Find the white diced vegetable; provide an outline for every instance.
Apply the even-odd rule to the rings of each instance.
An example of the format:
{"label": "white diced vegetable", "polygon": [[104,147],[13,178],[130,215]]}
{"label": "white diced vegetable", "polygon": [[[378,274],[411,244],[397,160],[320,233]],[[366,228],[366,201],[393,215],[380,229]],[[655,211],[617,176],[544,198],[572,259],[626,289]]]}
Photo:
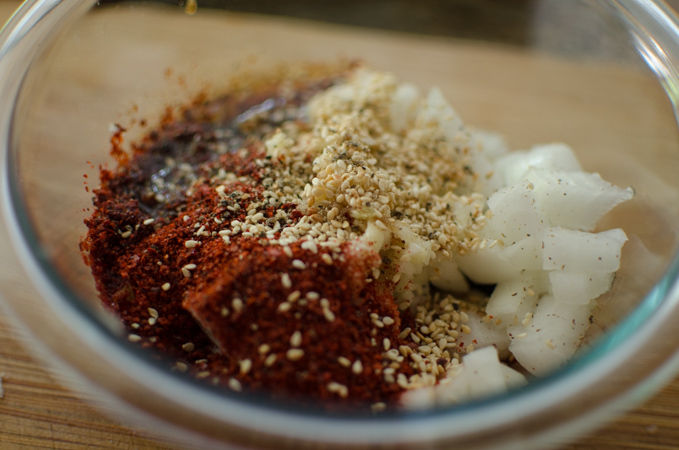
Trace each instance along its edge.
{"label": "white diced vegetable", "polygon": [[543,221],[535,204],[535,197],[528,183],[524,182],[501,189],[489,198],[487,204],[492,214],[482,231],[484,237],[497,239],[503,241],[505,245],[510,245],[527,237],[538,235],[542,232],[544,226]]}
{"label": "white diced vegetable", "polygon": [[391,99],[390,114],[391,124],[394,131],[399,132],[405,129],[411,123],[415,120],[419,104],[420,96],[417,87],[410,83],[400,83],[396,89]]}
{"label": "white diced vegetable", "polygon": [[592,300],[598,297],[609,290],[612,284],[615,273],[601,273],[558,271],[550,271],[549,274],[553,295],[556,303],[565,304],[587,304]]}
{"label": "white diced vegetable", "polygon": [[579,346],[583,336],[589,326],[589,320],[591,313],[589,305],[575,305],[557,304],[551,296],[542,296],[531,321],[508,327],[508,332],[512,340],[509,349],[520,364],[528,371],[538,376],[547,374],[553,370],[564,365],[573,355]]}
{"label": "white diced vegetable", "polygon": [[510,265],[519,272],[527,270],[542,270],[542,240],[537,236],[534,237],[528,237],[507,247],[502,248],[498,253],[498,258]]}
{"label": "white diced vegetable", "polygon": [[491,248],[487,246],[483,249],[462,255],[456,253],[454,257],[457,264],[461,271],[471,280],[476,283],[483,284],[495,284],[499,282],[512,279],[519,275],[521,270],[517,265],[500,257],[500,246],[495,246]]}
{"label": "white diced vegetable", "polygon": [[604,181],[598,174],[579,172],[558,172],[543,170],[530,170],[525,176],[534,185],[534,195],[542,214],[552,226],[559,226],[586,231],[592,230],[597,222],[603,215],[621,202],[631,199],[634,194],[631,188],[623,189]]}
{"label": "white diced vegetable", "polygon": [[[493,321],[487,319],[485,320],[481,317],[475,314],[469,313],[469,321],[465,324],[469,327],[470,333],[461,332],[458,337],[456,342],[457,348],[466,349],[470,344],[476,349],[488,347],[493,347],[499,352],[500,356],[504,358],[509,356],[507,350],[511,341],[507,334],[506,327],[507,323],[501,323],[498,325]],[[475,349],[471,354],[476,353]]]}
{"label": "white diced vegetable", "polygon": [[466,293],[469,289],[469,285],[466,278],[460,271],[456,262],[441,255],[439,255],[435,260],[431,262],[428,268],[429,282],[437,288],[445,292],[458,293]]}
{"label": "white diced vegetable", "polygon": [[543,264],[544,270],[560,270],[602,273],[616,272],[619,267],[621,248],[627,238],[624,232],[620,229],[614,229],[595,234],[556,227],[548,230],[544,235]]}
{"label": "white diced vegetable", "polygon": [[473,399],[501,393],[507,390],[505,376],[501,368],[502,364],[499,362],[497,350],[492,346],[474,351],[463,358],[464,370],[470,380],[470,395]]}
{"label": "white diced vegetable", "polygon": [[546,274],[542,271],[525,272],[520,277],[506,281],[497,284],[488,302],[486,309],[487,313],[495,319],[500,319],[505,326],[513,324],[515,317],[518,322],[522,321],[527,313],[533,313],[537,304],[539,296],[545,293],[548,286],[548,282]]}
{"label": "white diced vegetable", "polygon": [[478,150],[486,156],[490,161],[494,161],[500,157],[508,153],[509,149],[503,137],[498,133],[482,130],[475,129],[473,132],[473,137]]}
{"label": "white diced vegetable", "polygon": [[[441,92],[438,88],[432,88],[427,95],[424,105],[419,114],[418,121],[422,121],[425,123],[432,122],[437,124],[445,137],[450,144],[457,145],[462,143],[466,144],[468,140],[469,136],[468,132],[461,118],[449,104]],[[451,155],[451,157],[456,157],[456,155]]]}
{"label": "white diced vegetable", "polygon": [[508,389],[518,388],[527,384],[527,381],[524,375],[508,366],[502,364],[500,368],[503,375],[505,379],[505,383]]}
{"label": "white diced vegetable", "polygon": [[528,152],[513,152],[497,160],[496,169],[502,173],[506,185],[511,185],[523,181],[527,173],[532,169],[543,169],[551,171],[557,171],[570,172],[581,171],[581,167],[571,148],[565,144],[561,143],[548,144],[536,146]]}

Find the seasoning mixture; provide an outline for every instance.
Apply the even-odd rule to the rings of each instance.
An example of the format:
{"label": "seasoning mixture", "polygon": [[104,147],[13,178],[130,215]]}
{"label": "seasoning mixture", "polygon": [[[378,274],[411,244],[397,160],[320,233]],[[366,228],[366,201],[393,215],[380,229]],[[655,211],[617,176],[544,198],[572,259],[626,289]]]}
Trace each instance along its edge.
{"label": "seasoning mixture", "polygon": [[[131,341],[160,355],[176,370],[234,391],[266,393],[276,398],[312,399],[333,406],[369,407],[376,412],[391,406],[425,407],[498,392],[525,383],[525,376],[499,361],[518,360],[524,373],[540,374],[562,365],[572,356],[588,326],[594,298],[610,288],[625,238],[621,230],[590,233],[599,216],[632,194],[606,183],[594,174],[583,174],[570,149],[560,143],[508,155],[499,136],[468,129],[436,88],[423,98],[414,86],[397,80],[393,75],[358,67],[337,68],[310,66],[284,69],[269,78],[242,81],[222,97],[194,102],[177,118],[169,116],[127,155],[119,149],[123,130],[120,126],[112,140],[119,167],[101,170],[101,187],[95,191],[95,212],[85,221],[90,231],[80,244],[104,304],[121,318]],[[576,240],[594,248],[593,266],[568,250]],[[575,201],[555,208],[545,200],[554,190]],[[471,288],[469,281],[497,285],[490,299]],[[568,286],[586,279],[584,291],[573,301]]]}

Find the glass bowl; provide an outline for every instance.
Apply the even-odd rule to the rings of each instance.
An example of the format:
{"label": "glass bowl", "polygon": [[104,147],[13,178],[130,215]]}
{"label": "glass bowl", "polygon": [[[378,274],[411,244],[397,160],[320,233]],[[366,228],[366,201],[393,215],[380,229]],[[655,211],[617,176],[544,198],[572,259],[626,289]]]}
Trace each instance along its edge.
{"label": "glass bowl", "polygon": [[[2,181],[3,249],[11,263],[2,277],[2,293],[10,313],[34,336],[35,351],[53,367],[58,378],[124,422],[157,434],[171,435],[192,447],[226,445],[259,448],[541,448],[569,441],[650,395],[678,370],[676,317],[679,313],[677,285],[677,225],[679,221],[679,143],[674,115],[678,93],[679,21],[663,1],[539,1],[373,2],[249,1],[168,3],[27,0],[0,34],[0,125]],[[426,88],[438,85],[468,124],[502,133],[514,150],[542,142],[563,141],[573,146],[584,167],[619,185],[635,187],[635,199],[609,213],[601,226],[621,226],[631,238],[623,252],[623,264],[611,292],[600,299],[598,318],[577,358],[556,373],[507,394],[454,406],[370,416],[322,413],[208,388],[161,368],[122,337],[115,320],[101,308],[89,269],[84,265],[79,248],[89,210],[100,164],[113,164],[107,150],[112,122],[128,125],[159,117],[166,106],[181,104],[201,90],[216,91],[235,72],[269,67],[278,62],[332,61],[356,58]],[[128,142],[138,138],[144,129],[129,129]]]}

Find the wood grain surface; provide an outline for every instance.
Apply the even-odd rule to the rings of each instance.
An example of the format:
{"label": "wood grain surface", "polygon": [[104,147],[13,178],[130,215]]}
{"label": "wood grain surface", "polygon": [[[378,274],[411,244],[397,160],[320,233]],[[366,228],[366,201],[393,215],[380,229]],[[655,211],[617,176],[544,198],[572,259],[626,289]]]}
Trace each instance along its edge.
{"label": "wood grain surface", "polygon": [[[147,450],[180,448],[179,444],[156,437],[145,436],[108,418],[53,381],[46,369],[27,352],[30,342],[19,331],[7,315],[0,314],[0,375],[2,379],[2,395],[0,399],[0,450],[21,449],[130,449]],[[600,449],[633,449],[666,450],[679,448],[679,379],[675,379],[672,383],[645,404],[590,435],[565,448],[569,450]],[[19,4],[15,1],[0,1],[0,23],[4,22]],[[9,262],[0,255],[0,269]],[[10,286],[0,286],[3,291]]]}

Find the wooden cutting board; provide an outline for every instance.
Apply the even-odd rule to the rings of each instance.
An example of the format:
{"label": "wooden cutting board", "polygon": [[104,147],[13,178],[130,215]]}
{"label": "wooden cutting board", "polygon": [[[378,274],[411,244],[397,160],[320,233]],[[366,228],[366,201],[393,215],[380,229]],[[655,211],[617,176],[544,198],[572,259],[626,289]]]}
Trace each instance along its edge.
{"label": "wooden cutting board", "polygon": [[[55,383],[41,363],[33,359],[27,350],[30,346],[29,339],[21,335],[6,315],[0,314],[0,374],[2,378],[2,397],[0,401],[0,450],[48,448],[53,449],[135,449],[142,450],[179,448],[178,444],[162,438],[144,436],[107,418],[104,414],[93,409],[66,389]],[[679,379],[677,379],[644,405],[625,415],[602,429],[566,448],[571,450],[594,449],[651,449],[655,450],[679,448]],[[4,22],[20,3],[14,1],[0,1],[0,23]],[[0,271],[10,263],[0,251]],[[10,290],[12,286],[0,286],[1,291]]]}

